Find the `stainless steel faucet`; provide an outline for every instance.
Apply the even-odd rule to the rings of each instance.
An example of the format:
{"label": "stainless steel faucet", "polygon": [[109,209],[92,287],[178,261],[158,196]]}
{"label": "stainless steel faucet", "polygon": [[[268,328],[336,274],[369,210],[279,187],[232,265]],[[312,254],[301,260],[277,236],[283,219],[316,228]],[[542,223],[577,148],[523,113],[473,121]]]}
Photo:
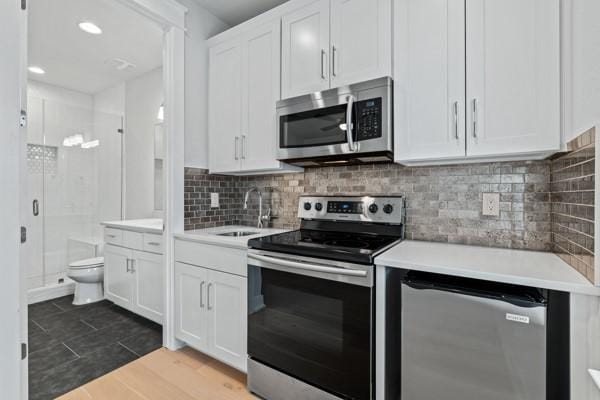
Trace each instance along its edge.
{"label": "stainless steel faucet", "polygon": [[270,222],[271,216],[271,208],[268,208],[266,215],[262,215],[262,195],[261,191],[257,188],[252,188],[246,192],[244,200],[244,204],[243,208],[246,209],[248,208],[248,201],[251,193],[256,192],[258,196],[259,200],[259,210],[258,217],[257,228],[262,229],[263,227],[263,221]]}

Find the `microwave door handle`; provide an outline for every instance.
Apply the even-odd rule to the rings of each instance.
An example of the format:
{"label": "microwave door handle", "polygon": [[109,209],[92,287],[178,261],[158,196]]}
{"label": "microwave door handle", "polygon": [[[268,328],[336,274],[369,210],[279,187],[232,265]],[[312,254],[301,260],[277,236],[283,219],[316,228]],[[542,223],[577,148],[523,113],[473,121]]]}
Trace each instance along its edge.
{"label": "microwave door handle", "polygon": [[347,99],[346,122],[346,133],[349,150],[353,152],[357,151],[357,147],[354,141],[353,134],[353,126],[352,121],[353,107],[355,99],[354,95],[349,95]]}

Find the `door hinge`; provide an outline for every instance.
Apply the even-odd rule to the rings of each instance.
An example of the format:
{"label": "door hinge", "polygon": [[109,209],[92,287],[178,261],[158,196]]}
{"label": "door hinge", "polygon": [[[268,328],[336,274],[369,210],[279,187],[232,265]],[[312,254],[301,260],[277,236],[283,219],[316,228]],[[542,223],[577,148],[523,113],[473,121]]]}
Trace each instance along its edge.
{"label": "door hinge", "polygon": [[23,360],[27,358],[27,343],[21,343],[21,359]]}
{"label": "door hinge", "polygon": [[21,225],[20,232],[20,240],[22,244],[26,242],[27,240],[27,232],[26,227],[22,226]]}
{"label": "door hinge", "polygon": [[120,128],[116,130],[118,131],[117,132],[121,134],[125,133],[124,132],[124,130]]}
{"label": "door hinge", "polygon": [[21,5],[21,9],[24,10],[26,10],[27,6],[27,4],[26,0],[20,0]]}
{"label": "door hinge", "polygon": [[20,127],[26,127],[27,123],[27,113],[25,110],[21,110],[20,115]]}

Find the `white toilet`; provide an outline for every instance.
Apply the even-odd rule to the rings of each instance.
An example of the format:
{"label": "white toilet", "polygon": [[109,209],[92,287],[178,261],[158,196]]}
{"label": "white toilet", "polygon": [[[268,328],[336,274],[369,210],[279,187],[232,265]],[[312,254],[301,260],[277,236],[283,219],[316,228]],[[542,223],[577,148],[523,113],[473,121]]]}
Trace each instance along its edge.
{"label": "white toilet", "polygon": [[104,297],[103,288],[104,266],[104,257],[96,257],[77,261],[69,264],[67,276],[76,282],[73,305],[81,305],[101,301]]}

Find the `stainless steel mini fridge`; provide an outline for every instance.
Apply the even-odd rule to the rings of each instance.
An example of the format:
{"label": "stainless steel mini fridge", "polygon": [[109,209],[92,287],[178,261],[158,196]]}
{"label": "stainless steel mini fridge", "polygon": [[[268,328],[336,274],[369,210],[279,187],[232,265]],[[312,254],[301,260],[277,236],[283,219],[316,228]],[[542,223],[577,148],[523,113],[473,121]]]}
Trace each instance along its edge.
{"label": "stainless steel mini fridge", "polygon": [[407,400],[546,400],[546,332],[547,304],[542,292],[534,289],[481,281],[466,280],[431,274],[410,274],[403,279],[401,289],[401,399]]}

